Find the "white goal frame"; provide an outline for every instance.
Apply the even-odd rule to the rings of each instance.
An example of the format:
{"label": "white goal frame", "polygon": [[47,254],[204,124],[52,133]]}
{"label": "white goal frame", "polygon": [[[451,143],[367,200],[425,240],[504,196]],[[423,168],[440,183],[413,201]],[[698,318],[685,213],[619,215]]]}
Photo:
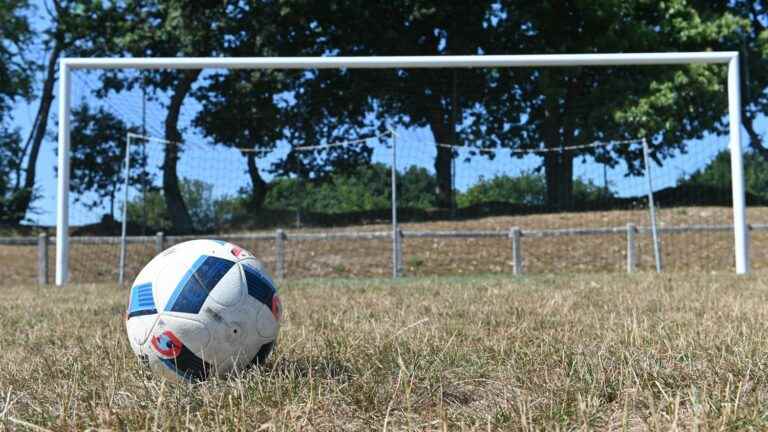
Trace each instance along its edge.
{"label": "white goal frame", "polygon": [[741,106],[739,52],[679,52],[675,53],[558,54],[532,55],[431,56],[332,57],[254,57],[228,58],[222,57],[186,58],[63,58],[59,60],[58,165],[56,232],[56,265],[55,282],[58,287],[67,283],[69,271],[69,219],[71,75],[73,70],[83,69],[307,69],[458,68],[493,67],[546,67],[712,64],[728,64],[727,83],[729,127],[729,144],[731,159],[733,216],[736,274],[745,274],[750,271],[749,252],[749,234],[747,225],[741,135]]}

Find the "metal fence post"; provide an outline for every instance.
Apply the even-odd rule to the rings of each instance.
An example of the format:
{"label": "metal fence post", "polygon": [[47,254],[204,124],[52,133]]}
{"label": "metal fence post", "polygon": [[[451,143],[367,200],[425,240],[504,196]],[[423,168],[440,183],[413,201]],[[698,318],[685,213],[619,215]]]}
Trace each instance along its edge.
{"label": "metal fence post", "polygon": [[519,275],[523,274],[523,264],[521,242],[521,230],[517,227],[515,227],[510,230],[509,236],[512,241],[513,272],[514,275]]}
{"label": "metal fence post", "polygon": [[276,250],[276,277],[279,279],[285,279],[285,243],[286,237],[285,232],[281,229],[277,229],[275,234]]}
{"label": "metal fence post", "polygon": [[637,261],[636,228],[634,224],[628,222],[627,227],[627,272],[631,273],[636,271]]}
{"label": "metal fence post", "polygon": [[49,263],[48,256],[48,237],[47,233],[40,233],[38,237],[37,247],[38,251],[38,285],[46,285],[49,283],[48,276]]}
{"label": "metal fence post", "polygon": [[156,233],[155,240],[155,245],[156,253],[159,254],[165,249],[165,238],[164,233],[161,231]]}

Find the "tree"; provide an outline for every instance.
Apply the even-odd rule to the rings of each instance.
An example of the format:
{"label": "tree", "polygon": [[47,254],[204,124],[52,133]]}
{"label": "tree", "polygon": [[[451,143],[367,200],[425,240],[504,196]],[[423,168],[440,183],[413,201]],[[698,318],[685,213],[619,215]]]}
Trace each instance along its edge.
{"label": "tree", "polygon": [[[205,109],[198,112],[192,123],[208,138],[218,144],[239,149],[246,160],[251,184],[249,206],[253,211],[262,207],[269,187],[256,164],[257,159],[264,157],[275,149],[278,142],[286,136],[286,128],[289,124],[285,109],[292,91],[297,91],[293,81],[301,75],[302,71],[258,70],[230,70],[208,73],[193,95]],[[227,33],[226,40],[221,49],[223,55],[234,57],[251,56],[294,56],[300,51],[299,42],[289,37],[300,24],[294,21],[297,17],[291,13],[291,2],[276,3],[269,2],[247,2],[230,5],[222,31]]]}
{"label": "tree", "polygon": [[[39,89],[34,89],[30,85],[30,99],[35,91],[39,104],[34,121],[21,151],[17,173],[17,181],[13,191],[16,197],[8,214],[13,222],[18,223],[28,211],[35,198],[36,168],[39,153],[47,132],[50,113],[54,98],[54,86],[58,77],[58,61],[63,54],[74,56],[89,56],[107,53],[105,36],[119,17],[113,8],[107,7],[99,0],[87,1],[50,0],[50,3],[42,2],[41,7],[45,8],[50,26],[43,30],[38,41],[40,48],[47,52],[47,59],[43,65],[32,62],[30,69],[42,71],[43,83]],[[9,79],[8,84],[15,85]],[[26,57],[20,53],[19,58]]]}
{"label": "tree", "polygon": [[[189,209],[196,232],[210,232],[218,227],[225,216],[231,217],[233,213],[241,211],[238,200],[234,198],[226,197],[214,198],[212,185],[201,180],[182,178],[179,184],[183,199]],[[166,205],[167,201],[163,197],[163,191],[155,188],[150,188],[144,196],[129,200],[127,209],[128,221],[146,220],[147,226],[160,231],[168,231],[174,228]]]}
{"label": "tree", "polygon": [[[100,207],[105,199],[109,199],[109,213],[114,219],[116,194],[124,184],[126,145],[127,132],[137,132],[137,128],[130,128],[122,121],[102,108],[94,111],[87,105],[83,104],[73,110],[71,136],[71,172],[70,189],[77,194],[75,199],[82,202],[87,208],[94,209]],[[141,168],[146,162],[139,147],[133,147],[131,152],[132,168],[129,175],[129,185],[151,184],[145,173]]]}
{"label": "tree", "polygon": [[217,73],[207,77],[207,83],[195,92],[195,97],[206,109],[199,112],[192,123],[202,131],[204,136],[212,138],[215,142],[240,149],[247,161],[248,173],[251,180],[250,199],[250,206],[253,210],[262,208],[269,187],[261,174],[256,163],[258,157],[273,151],[283,134],[280,109],[275,99],[281,88],[281,73],[268,71],[230,71],[225,73]]}
{"label": "tree", "polygon": [[[116,54],[140,57],[176,57],[215,56],[222,55],[224,47],[233,34],[230,27],[233,22],[227,18],[237,18],[237,10],[242,4],[216,1],[198,1],[174,0],[163,2],[139,0],[129,0],[119,4],[121,13],[118,27],[111,36],[114,43],[113,49]],[[173,228],[176,232],[193,232],[194,222],[182,194],[177,171],[177,163],[183,148],[183,139],[179,126],[179,120],[185,100],[191,93],[200,74],[201,70],[150,70],[138,75],[128,74],[123,71],[105,71],[102,75],[103,89],[98,93],[105,98],[111,91],[121,91],[142,85],[156,95],[161,93],[170,95],[164,122],[164,137],[167,142],[162,166],[163,176],[162,182],[163,196]]]}
{"label": "tree", "polygon": [[19,212],[18,203],[25,199],[25,193],[32,195],[33,191],[25,191],[21,189],[24,152],[19,131],[9,127],[11,105],[18,99],[31,97],[32,85],[31,86],[32,71],[25,62],[25,50],[30,46],[32,35],[28,20],[25,14],[29,9],[26,0],[9,0],[0,4],[0,223],[16,223],[24,218],[25,212]]}
{"label": "tree", "polygon": [[475,184],[468,188],[466,192],[459,195],[458,200],[459,206],[464,207],[486,203],[511,203],[529,206],[543,206],[546,189],[544,178],[540,175],[527,172],[515,177],[507,176],[496,176],[490,179],[481,179]]}
{"label": "tree", "polygon": [[[731,183],[730,151],[722,151],[706,166],[694,172],[686,178],[679,181],[677,186],[703,186],[726,191],[730,191]],[[748,194],[768,200],[768,162],[759,152],[753,151],[745,154],[744,158],[745,178],[745,187]]]}
{"label": "tree", "polygon": [[[304,74],[298,84],[302,90],[296,93],[294,108],[296,119],[292,139],[311,144],[315,135],[329,140],[333,137],[349,137],[354,130],[359,136],[385,131],[387,127],[428,127],[438,145],[434,164],[436,175],[436,202],[441,207],[450,207],[452,200],[452,151],[444,144],[459,144],[465,137],[459,126],[465,121],[465,111],[477,103],[485,86],[485,77],[480,70],[386,69],[374,71],[322,70]],[[334,0],[327,2],[298,2],[294,14],[307,17],[308,24],[296,38],[310,40],[304,53],[312,55],[414,55],[479,54],[491,50],[495,42],[490,28],[496,18],[492,6],[494,1],[452,2],[437,3],[424,0],[402,0],[379,2]]]}
{"label": "tree", "polygon": [[9,130],[3,126],[0,130],[0,223],[16,224],[25,217],[25,213],[20,213],[18,209],[18,202],[26,198],[21,196],[23,193],[19,188],[19,182],[20,168],[23,162],[23,148],[21,144],[21,138],[17,130]]}
{"label": "tree", "polygon": [[[574,194],[573,158],[588,155],[611,167],[623,160],[630,166],[630,174],[641,174],[639,148],[566,150],[559,149],[601,141],[646,137],[651,141],[652,158],[658,162],[687,149],[686,140],[721,131],[725,102],[723,68],[702,66],[662,67],[600,67],[435,70],[425,69],[366,71],[320,71],[306,74],[297,105],[314,124],[329,119],[331,124],[381,127],[382,123],[407,127],[429,127],[437,143],[462,144],[486,148],[507,147],[549,151],[541,153],[546,185],[546,202],[550,207],[572,209]],[[398,55],[623,52],[705,50],[719,47],[739,29],[740,21],[727,14],[701,14],[687,1],[601,0],[588,4],[562,0],[535,2],[512,1],[444,3],[438,7],[428,1],[400,0],[391,2],[335,1],[306,6],[303,15],[309,17],[308,33],[316,34],[315,54],[364,55]],[[438,146],[435,162],[438,204],[446,207],[450,200],[451,148]],[[337,121],[328,111],[362,107],[363,115],[346,116]]]}
{"label": "tree", "polygon": [[[638,146],[618,146],[611,149],[557,150],[562,148],[609,140],[647,138],[651,144],[651,157],[657,162],[687,149],[686,140],[700,138],[706,133],[720,130],[726,106],[723,69],[707,66],[658,67],[599,67],[544,68],[492,71],[490,88],[514,89],[520,97],[511,104],[502,98],[490,98],[494,102],[483,106],[486,116],[479,116],[471,126],[476,131],[485,131],[489,146],[506,146],[518,148],[550,150],[542,154],[548,205],[563,209],[572,208],[574,193],[573,159],[578,156],[592,155],[600,162],[612,167],[622,159],[629,166],[630,174],[640,175],[641,152]],[[497,50],[511,52],[561,53],[682,51],[715,48],[738,28],[739,22],[728,15],[709,16],[705,19],[685,0],[662,2],[604,0],[593,2],[587,7],[571,1],[525,2],[507,0],[499,3],[502,10],[498,24]],[[516,126],[509,120],[521,120]]]}
{"label": "tree", "polygon": [[[360,166],[353,170],[335,172],[322,179],[308,182],[298,178],[280,178],[274,181],[267,195],[265,205],[272,209],[300,209],[322,213],[337,213],[389,209],[391,205],[391,177],[390,167],[380,163]],[[402,208],[427,209],[435,206],[434,195],[435,177],[424,168],[411,167],[402,173],[397,173],[398,197],[398,205]]]}
{"label": "tree", "polygon": [[764,0],[737,0],[726,2],[714,2],[701,0],[694,3],[701,14],[715,17],[729,15],[740,20],[740,25],[735,32],[723,41],[723,49],[739,51],[740,56],[742,79],[742,123],[749,139],[749,144],[752,149],[760,154],[764,159],[768,160],[768,149],[761,134],[758,132],[756,123],[759,117],[768,113],[768,3]]}

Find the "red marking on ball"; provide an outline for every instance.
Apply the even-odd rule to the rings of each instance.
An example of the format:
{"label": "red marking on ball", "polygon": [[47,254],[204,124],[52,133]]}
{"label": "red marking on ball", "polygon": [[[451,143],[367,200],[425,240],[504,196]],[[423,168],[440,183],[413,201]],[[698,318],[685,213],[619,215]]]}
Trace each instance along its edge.
{"label": "red marking on ball", "polygon": [[272,301],[271,310],[276,320],[280,321],[282,318],[282,306],[281,301],[278,295],[276,294],[272,297]]}
{"label": "red marking on ball", "polygon": [[153,336],[150,342],[152,347],[162,356],[168,358],[176,358],[181,352],[183,345],[179,339],[168,329],[159,335]]}
{"label": "red marking on ball", "polygon": [[249,252],[244,249],[238,246],[234,246],[231,250],[232,255],[239,259],[244,258],[249,256]]}

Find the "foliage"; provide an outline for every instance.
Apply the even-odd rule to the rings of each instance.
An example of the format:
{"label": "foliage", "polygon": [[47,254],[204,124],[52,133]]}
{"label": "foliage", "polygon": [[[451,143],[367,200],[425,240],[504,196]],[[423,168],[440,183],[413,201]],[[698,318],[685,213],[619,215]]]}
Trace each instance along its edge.
{"label": "foliage", "polygon": [[525,172],[515,177],[504,175],[496,176],[489,179],[482,178],[475,184],[468,188],[466,192],[457,195],[457,203],[460,208],[480,204],[498,202],[535,206],[544,205],[546,186],[544,179],[541,175]]}
{"label": "foliage", "polygon": [[213,195],[213,186],[200,180],[194,179],[184,179],[181,183],[181,192],[188,209],[194,225],[197,230],[207,232],[213,229],[216,225],[216,202]]}
{"label": "foliage", "polygon": [[[199,56],[224,56],[223,49],[235,36],[229,27],[240,20],[227,20],[243,3],[195,2],[180,0],[160,2],[148,2],[141,0],[130,0],[118,3],[122,18],[116,21],[120,25],[110,33],[111,48],[116,55],[129,56],[164,57]],[[194,222],[182,194],[176,167],[178,159],[183,147],[176,144],[184,140],[178,124],[184,101],[191,91],[200,74],[200,70],[177,70],[163,69],[143,71],[139,74],[122,70],[103,71],[101,75],[103,86],[98,92],[98,96],[105,97],[111,92],[119,92],[141,86],[148,90],[151,97],[169,97],[164,122],[164,137],[167,141],[162,167],[163,173],[163,197],[174,228],[181,233],[194,230]]]}
{"label": "foliage", "polygon": [[[728,191],[731,187],[731,172],[730,151],[724,150],[716,155],[714,159],[705,167],[696,171],[686,178],[678,182],[678,185],[693,186],[705,186]],[[743,157],[746,192],[755,196],[768,199],[768,161],[757,152],[747,152]]]}
{"label": "foliage", "polygon": [[[334,173],[323,179],[311,181],[294,178],[279,178],[272,183],[265,202],[266,207],[274,209],[298,209],[309,211],[327,213],[343,213],[391,208],[391,174],[389,166],[379,163],[369,165],[363,165],[352,171]],[[411,167],[404,172],[397,174],[398,192],[398,202],[400,207],[421,209],[434,207],[434,192],[435,178],[424,168]]]}
{"label": "foliage", "polygon": [[421,167],[411,166],[403,173],[397,173],[398,195],[398,205],[404,208],[427,209],[436,207],[437,203],[434,191],[437,189],[437,180],[435,175],[430,173],[426,168]]}
{"label": "foliage", "polygon": [[[180,183],[182,196],[187,206],[195,228],[196,232],[213,232],[216,228],[229,223],[248,212],[248,200],[243,194],[231,196],[214,197],[212,185],[201,180],[183,178]],[[128,220],[131,224],[142,225],[153,230],[170,232],[175,231],[163,197],[162,190],[155,188],[149,188],[143,196],[135,196],[128,202]]]}
{"label": "foliage", "polygon": [[[481,178],[477,183],[469,187],[466,192],[459,193],[457,197],[457,203],[460,208],[485,203],[506,203],[519,204],[525,206],[542,206],[546,204],[546,184],[544,176],[534,173],[524,172],[515,177],[504,175],[496,176],[490,179]],[[602,186],[594,184],[591,180],[585,180],[577,178],[574,182],[573,195],[577,203],[598,203],[612,197],[613,194]]]}
{"label": "foliage", "polygon": [[[87,104],[82,104],[72,111],[71,148],[71,171],[70,188],[75,194],[75,199],[92,209],[102,205],[105,198],[109,200],[110,215],[114,216],[116,194],[124,183],[127,133],[131,132],[136,133],[138,129],[128,127],[124,122],[111,113],[100,108],[94,112]],[[138,145],[131,148],[131,172],[129,178],[130,186],[148,184],[150,180],[143,168],[147,162]]]}
{"label": "foliage", "polygon": [[15,222],[24,218],[26,212],[20,212],[16,203],[22,199],[22,194],[27,192],[24,190],[20,190],[17,186],[19,171],[23,157],[21,139],[18,131],[10,130],[3,128],[0,131],[0,222]]}
{"label": "foliage", "polygon": [[764,0],[734,0],[726,2],[717,2],[701,0],[694,3],[705,19],[712,22],[726,15],[740,24],[722,40],[721,49],[736,51],[740,53],[741,81],[742,123],[749,139],[750,147],[764,158],[768,160],[768,148],[759,130],[758,119],[768,113],[768,53],[768,3]]}
{"label": "foliage", "polygon": [[27,15],[29,5],[27,0],[5,0],[0,5],[0,121],[4,120],[14,101],[20,97],[31,97],[33,70],[27,63],[27,49],[31,43],[33,36]]}
{"label": "foliage", "polygon": [[[7,0],[0,5],[0,206],[3,220],[22,218],[33,193],[37,152],[45,133],[59,56],[165,56],[430,55],[473,54],[740,50],[743,69],[743,121],[753,148],[768,161],[768,153],[754,122],[768,110],[768,5],[765,0],[718,2],[698,0],[643,1],[527,2],[512,0],[438,3],[422,0],[308,2],[304,0],[238,2],[51,0],[34,10],[26,0]],[[724,131],[724,74],[721,66],[694,66],[483,69],[415,69],[271,71],[214,71],[199,76],[199,71],[98,71],[103,85],[96,94],[103,97],[143,85],[156,100],[168,98],[164,136],[171,141],[184,141],[177,122],[188,94],[208,108],[196,113],[191,125],[205,137],[220,145],[258,151],[247,155],[252,184],[249,204],[234,197],[231,205],[258,208],[263,200],[314,208],[326,203],[345,210],[379,208],[387,196],[357,194],[365,177],[373,181],[371,189],[384,193],[383,184],[356,171],[371,162],[371,146],[339,147],[315,151],[300,151],[294,147],[379,135],[389,128],[429,128],[436,142],[461,143],[480,148],[510,147],[523,149],[554,148],[607,140],[646,137],[651,141],[651,156],[658,164],[686,148],[686,140]],[[572,159],[587,154],[609,167],[625,162],[633,176],[641,173],[641,153],[627,146],[552,153],[542,157],[545,203],[567,207],[582,194],[593,196],[600,188],[574,179]],[[418,208],[446,205],[446,188],[451,178],[450,151],[438,146],[432,177],[424,170],[419,188],[401,190],[402,201]],[[271,193],[254,160],[271,153],[284,138],[295,148],[273,165],[271,174],[309,179],[302,187],[312,190],[303,204],[279,191],[299,187],[278,179]],[[41,92],[41,108],[26,144],[8,123],[10,107],[20,99],[31,99],[37,90],[30,78],[48,66]],[[190,216],[183,199],[175,167],[179,154],[169,147],[163,165],[163,196],[175,226],[182,231]],[[503,196],[502,180],[491,179],[481,187],[495,199],[520,200],[521,196]],[[28,16],[48,10],[49,26],[32,33]],[[29,54],[31,43],[47,51],[47,62],[36,62]]]}
{"label": "foliage", "polygon": [[140,225],[154,231],[168,231],[171,226],[167,213],[162,191],[155,188],[151,188],[146,190],[143,194],[134,196],[130,198],[127,206],[127,217],[129,224],[133,224]]}
{"label": "foliage", "polygon": [[26,195],[30,195],[33,191],[20,188],[23,174],[22,169],[24,158],[24,150],[18,130],[11,126],[11,108],[17,100],[31,98],[34,68],[28,65],[26,52],[32,41],[33,36],[27,16],[29,6],[27,0],[9,0],[0,3],[0,222],[16,222],[22,219],[26,213],[18,210],[18,202],[24,199]]}
{"label": "foliage", "polygon": [[[462,111],[481,101],[486,80],[481,69],[463,69],[459,71],[443,69],[382,69],[377,70],[322,70],[304,75],[297,82],[296,103],[288,107],[295,124],[291,129],[291,141],[307,145],[329,142],[342,137],[373,135],[383,133],[387,127],[429,128],[438,143],[457,143],[456,125],[462,121]],[[321,55],[331,52],[346,55],[425,55],[476,54],[488,51],[494,44],[492,1],[452,2],[433,3],[420,0],[402,0],[379,2],[334,0],[329,2],[301,2],[297,13],[310,17],[310,26],[301,35],[308,39],[306,54]],[[436,182],[434,203],[442,207],[450,206],[450,188],[452,167],[449,149],[438,146],[434,167]],[[343,156],[359,158],[357,154]]]}
{"label": "foliage", "polygon": [[[322,71],[305,74],[294,108],[301,111],[299,129],[311,137],[325,137],[350,125],[375,130],[385,124],[406,127],[429,127],[437,143],[461,142],[479,147],[556,148],[609,140],[646,137],[652,141],[652,157],[659,162],[685,147],[685,141],[720,129],[724,111],[723,68],[710,66],[666,67],[594,67],[436,70],[426,69],[359,71]],[[417,0],[400,0],[393,2],[325,2],[303,10],[313,20],[310,28],[317,38],[314,53],[334,52],[347,55],[504,54],[514,52],[557,53],[704,50],[716,47],[739,27],[740,21],[726,14],[702,16],[690,3],[680,0],[664,2],[600,0],[586,6],[578,2],[523,2],[512,0],[436,4]],[[567,207],[573,202],[573,158],[588,153],[610,167],[624,160],[636,176],[640,174],[641,157],[637,151],[587,149],[542,155],[548,203]],[[450,184],[450,158],[439,146],[435,166],[440,191]],[[327,14],[327,10],[354,11],[354,20],[345,12]]]}

